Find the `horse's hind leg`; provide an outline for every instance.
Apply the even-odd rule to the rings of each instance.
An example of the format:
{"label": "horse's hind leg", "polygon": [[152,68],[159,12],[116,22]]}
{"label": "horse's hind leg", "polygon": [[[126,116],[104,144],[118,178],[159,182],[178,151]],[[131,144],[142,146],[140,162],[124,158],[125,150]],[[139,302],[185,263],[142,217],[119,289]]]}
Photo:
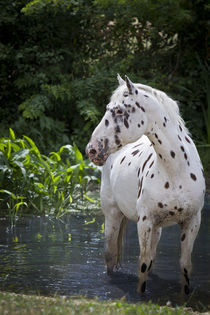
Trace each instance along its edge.
{"label": "horse's hind leg", "polygon": [[191,269],[192,264],[191,263],[191,255],[195,239],[199,230],[201,218],[201,216],[200,212],[195,216],[194,216],[187,221],[181,224],[180,223],[181,229],[181,255],[180,262],[182,277],[181,282],[182,286],[182,290],[185,294],[189,294],[189,284],[190,286],[189,280]]}
{"label": "horse's hind leg", "polygon": [[139,282],[137,291],[140,293],[140,292],[144,292],[146,288],[146,281],[149,273],[154,263],[156,252],[157,245],[160,239],[161,233],[161,228],[157,227],[156,227],[152,224],[150,220],[147,219],[147,216],[143,216],[139,219],[138,224],[138,232],[140,248],[140,255],[139,276]]}
{"label": "horse's hind leg", "polygon": [[118,264],[120,260],[121,251],[122,247],[123,234],[125,226],[126,220],[126,219],[120,210],[116,207],[112,207],[112,209],[109,209],[109,213],[105,213],[105,260],[107,267],[107,274],[112,274],[113,270]]}

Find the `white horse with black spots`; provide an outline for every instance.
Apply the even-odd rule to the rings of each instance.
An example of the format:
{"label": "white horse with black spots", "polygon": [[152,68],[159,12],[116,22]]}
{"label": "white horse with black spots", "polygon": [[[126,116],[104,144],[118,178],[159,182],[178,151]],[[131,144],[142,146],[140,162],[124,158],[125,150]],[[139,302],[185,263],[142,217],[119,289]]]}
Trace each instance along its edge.
{"label": "white horse with black spots", "polygon": [[205,185],[202,165],[196,148],[180,115],[177,103],[163,92],[141,84],[134,84],[125,76],[125,81],[118,75],[119,86],[114,92],[109,103],[106,108],[106,113],[92,135],[86,151],[90,159],[97,165],[103,165],[101,187],[101,204],[105,219],[105,257],[107,268],[107,273],[111,274],[119,262],[124,228],[127,219],[137,222],[138,235],[140,247],[139,281],[138,292],[145,292],[148,274],[154,263],[157,245],[160,239],[162,227],[174,223],[179,224],[181,231],[181,255],[180,262],[182,277],[182,288],[185,293],[189,294],[189,278],[191,270],[191,254],[194,242],[200,226],[202,208],[204,203]]}

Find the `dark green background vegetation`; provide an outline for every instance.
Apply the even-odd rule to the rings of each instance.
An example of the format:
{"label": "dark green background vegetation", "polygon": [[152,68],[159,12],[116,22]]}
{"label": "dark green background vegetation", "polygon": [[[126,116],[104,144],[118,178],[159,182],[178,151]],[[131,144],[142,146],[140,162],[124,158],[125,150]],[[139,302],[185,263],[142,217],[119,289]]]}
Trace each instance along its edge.
{"label": "dark green background vegetation", "polygon": [[[116,73],[127,74],[133,81],[153,86],[164,91],[180,102],[180,109],[189,129],[201,152],[206,170],[210,169],[209,156],[206,152],[210,143],[210,83],[208,62],[210,54],[208,43],[209,37],[209,24],[208,17],[210,6],[205,0],[32,0],[0,0],[0,137],[3,137],[1,149],[1,185],[5,189],[9,189],[13,182],[12,197],[21,195],[21,184],[25,176],[32,173],[33,163],[37,161],[37,180],[32,184],[39,188],[45,185],[46,174],[41,180],[39,176],[48,172],[49,180],[53,180],[48,170],[55,176],[55,162],[61,147],[68,144],[77,145],[71,148],[75,154],[78,148],[83,153],[91,133],[101,118],[112,91],[117,86]],[[22,135],[26,135],[35,142],[39,152],[35,157],[33,148]],[[66,172],[69,164],[61,160],[62,172]],[[43,170],[39,170],[39,162],[50,163]],[[86,167],[82,160],[76,161],[77,168]],[[15,177],[20,179],[20,184],[14,184]],[[53,191],[55,195],[60,192],[52,185]],[[59,181],[65,176],[58,173]],[[55,151],[55,155],[45,156],[51,152]],[[31,170],[26,161],[30,161],[32,169]],[[25,182],[25,193],[27,193],[27,183]],[[15,201],[25,202],[23,198]]]}
{"label": "dark green background vegetation", "polygon": [[82,152],[93,129],[101,118],[111,93],[117,84],[116,73],[129,75],[134,82],[140,82],[163,90],[180,102],[184,118],[197,143],[210,144],[210,114],[208,108],[208,68],[207,64],[210,53],[208,46],[208,15],[210,7],[205,0],[40,0],[15,0],[11,1],[0,0],[0,114],[1,120],[0,135],[8,135],[10,126],[18,137],[25,134],[34,140],[43,153],[58,150],[61,145],[75,142]]}

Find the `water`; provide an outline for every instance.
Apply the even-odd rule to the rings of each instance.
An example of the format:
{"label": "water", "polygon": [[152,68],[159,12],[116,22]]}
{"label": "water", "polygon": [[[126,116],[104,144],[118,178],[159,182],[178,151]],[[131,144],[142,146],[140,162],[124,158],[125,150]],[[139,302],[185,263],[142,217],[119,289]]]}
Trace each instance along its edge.
{"label": "water", "polygon": [[172,305],[187,303],[188,306],[200,311],[210,309],[210,204],[208,200],[202,214],[202,224],[194,246],[192,258],[194,268],[191,277],[192,293],[189,297],[181,298],[179,281],[180,275],[179,269],[180,237],[180,231],[178,226],[164,228],[158,248],[155,266],[153,274],[149,276],[146,295],[140,296],[136,293],[137,281],[137,267],[139,251],[136,224],[129,222],[126,233],[122,266],[111,278],[106,275],[103,258],[104,248],[104,217],[99,214],[94,216],[79,214],[72,214],[60,220],[52,219],[45,217],[25,217],[18,220],[16,226],[12,228],[7,218],[0,218],[0,290],[22,293],[48,295],[84,295],[88,297],[98,297],[102,299],[113,299],[125,297],[128,302],[150,301],[163,305],[170,301]]}

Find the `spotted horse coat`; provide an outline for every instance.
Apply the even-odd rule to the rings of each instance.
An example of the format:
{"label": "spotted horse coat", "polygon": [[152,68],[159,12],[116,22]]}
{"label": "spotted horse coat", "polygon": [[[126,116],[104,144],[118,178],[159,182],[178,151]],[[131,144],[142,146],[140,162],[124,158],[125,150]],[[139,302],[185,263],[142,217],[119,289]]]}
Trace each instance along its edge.
{"label": "spotted horse coat", "polygon": [[146,282],[149,272],[153,267],[156,254],[156,250],[161,234],[162,227],[172,224],[179,224],[181,231],[181,253],[180,262],[182,278],[182,291],[189,294],[189,280],[191,268],[191,254],[194,242],[200,226],[201,212],[204,203],[205,183],[201,162],[196,148],[180,115],[177,103],[164,93],[145,85],[132,83],[129,78],[125,76],[125,82],[118,74],[119,86],[114,92],[108,105],[104,116],[92,135],[86,151],[90,159],[97,165],[103,165],[101,187],[101,204],[105,219],[105,257],[107,268],[107,273],[111,274],[118,263],[122,244],[122,236],[127,218],[136,222],[140,247],[139,279],[138,292],[144,292],[146,288]]}

